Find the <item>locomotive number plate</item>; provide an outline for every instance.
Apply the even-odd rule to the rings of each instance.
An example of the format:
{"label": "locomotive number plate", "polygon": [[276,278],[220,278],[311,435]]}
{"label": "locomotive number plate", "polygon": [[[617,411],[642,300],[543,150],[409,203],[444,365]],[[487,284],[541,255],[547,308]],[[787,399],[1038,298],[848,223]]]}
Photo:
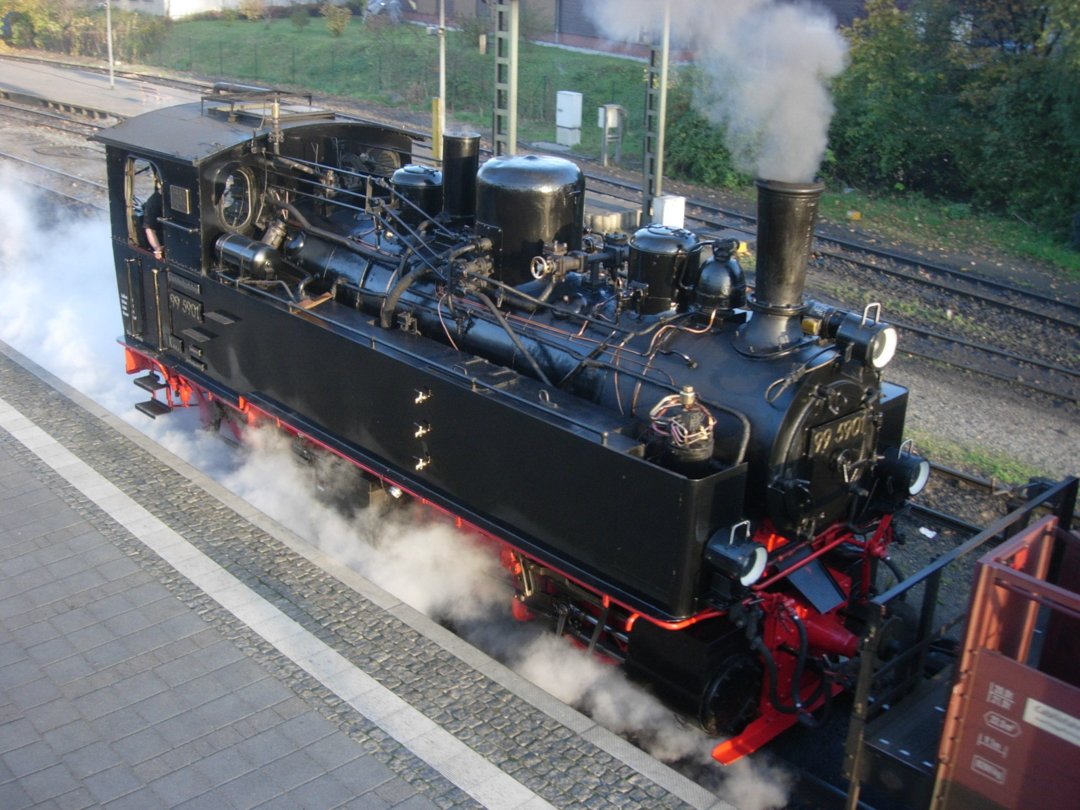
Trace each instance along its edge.
{"label": "locomotive number plate", "polygon": [[169,305],[171,310],[198,322],[203,322],[203,307],[202,303],[179,293],[174,290],[169,290]]}
{"label": "locomotive number plate", "polygon": [[829,454],[838,449],[851,447],[860,444],[868,429],[869,423],[869,414],[863,410],[855,414],[849,415],[813,429],[810,434],[809,456],[816,457]]}

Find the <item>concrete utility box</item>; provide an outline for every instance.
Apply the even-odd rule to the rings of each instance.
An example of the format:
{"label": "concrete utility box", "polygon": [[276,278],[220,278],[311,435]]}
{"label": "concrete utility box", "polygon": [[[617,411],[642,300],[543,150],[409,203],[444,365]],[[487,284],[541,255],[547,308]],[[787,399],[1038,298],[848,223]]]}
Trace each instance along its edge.
{"label": "concrete utility box", "polygon": [[621,116],[624,111],[621,105],[611,103],[598,107],[598,127],[605,130],[612,130],[621,126]]}
{"label": "concrete utility box", "polygon": [[573,91],[557,91],[556,113],[557,135],[556,140],[558,144],[565,146],[577,146],[581,140],[581,128],[583,97],[581,93]]}
{"label": "concrete utility box", "polygon": [[598,126],[602,131],[602,138],[601,161],[604,166],[608,165],[612,147],[614,148],[614,157],[617,164],[621,159],[621,145],[626,115],[625,108],[618,104],[610,103],[598,107]]}

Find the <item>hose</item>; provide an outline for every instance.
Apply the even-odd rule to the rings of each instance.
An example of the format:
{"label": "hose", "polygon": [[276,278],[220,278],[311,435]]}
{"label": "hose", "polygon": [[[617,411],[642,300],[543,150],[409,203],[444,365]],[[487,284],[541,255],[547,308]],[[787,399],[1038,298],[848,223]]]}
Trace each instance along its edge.
{"label": "hose", "polygon": [[781,701],[778,688],[778,668],[771,652],[759,635],[752,639],[751,647],[760,654],[765,665],[769,682],[768,694],[770,703],[775,710],[785,714],[796,714],[801,723],[810,727],[817,727],[823,723],[803,707],[812,704],[825,695],[826,716],[831,710],[831,696],[830,679],[823,670],[820,674],[820,681],[813,693],[804,701],[800,694],[800,687],[808,657],[808,643],[805,628],[802,623],[794,614],[790,614],[794,620],[800,637],[800,649],[793,681],[793,701],[791,705],[786,704]]}

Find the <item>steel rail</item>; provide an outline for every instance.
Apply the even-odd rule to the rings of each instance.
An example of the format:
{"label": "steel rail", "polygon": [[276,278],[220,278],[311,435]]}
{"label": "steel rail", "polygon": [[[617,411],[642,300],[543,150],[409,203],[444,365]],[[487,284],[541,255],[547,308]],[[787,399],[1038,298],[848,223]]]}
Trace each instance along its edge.
{"label": "steel rail", "polygon": [[36,105],[26,105],[8,100],[0,101],[0,108],[10,113],[21,113],[33,118],[55,119],[65,125],[63,126],[56,124],[34,121],[30,121],[30,125],[59,130],[70,134],[70,125],[82,126],[94,132],[101,130],[105,126],[81,119],[81,116],[61,113],[49,108]]}
{"label": "steel rail", "polygon": [[25,158],[5,152],[0,151],[0,158],[16,162],[27,165],[40,171],[59,176],[81,183],[94,188],[104,193],[108,191],[107,186],[96,181],[87,179]]}
{"label": "steel rail", "polygon": [[906,354],[942,363],[952,367],[989,377],[1070,403],[1080,403],[1080,384],[1070,388],[1050,383],[1044,384],[1026,379],[1016,366],[1030,366],[1051,374],[1066,378],[1065,382],[1080,381],[1080,374],[1077,370],[1022,356],[1003,350],[913,326],[893,322],[897,328],[930,341],[937,341],[984,353],[997,360],[1012,362],[1015,366],[1003,365],[1008,371],[997,368],[989,368],[985,365],[942,356],[939,352],[917,348],[908,343],[901,349]]}
{"label": "steel rail", "polygon": [[[1014,303],[975,290],[965,289],[937,280],[921,277],[914,273],[897,268],[889,268],[868,260],[819,246],[821,242],[833,242],[832,238],[818,236],[819,245],[814,248],[815,253],[858,265],[876,272],[906,280],[919,285],[967,297],[1009,311],[1019,312],[1028,317],[1071,328],[1080,330],[1080,307],[1065,301],[1052,300],[1053,306],[1059,309],[1076,313],[1077,317],[1073,319],[1066,318],[1019,303]],[[997,283],[988,285],[983,278],[962,276],[974,286],[990,286],[997,289]],[[934,272],[934,268],[916,264],[915,267],[923,267]],[[1031,293],[1023,293],[1025,297],[1032,298]],[[1014,294],[1012,290],[1008,290],[1009,294]]]}

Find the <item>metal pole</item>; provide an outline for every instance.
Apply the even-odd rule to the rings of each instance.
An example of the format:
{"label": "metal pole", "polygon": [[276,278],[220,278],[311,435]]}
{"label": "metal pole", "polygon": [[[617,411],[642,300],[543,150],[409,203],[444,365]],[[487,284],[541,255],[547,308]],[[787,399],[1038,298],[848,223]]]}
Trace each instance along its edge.
{"label": "metal pole", "polygon": [[520,0],[510,0],[510,84],[509,97],[510,123],[508,135],[508,154],[516,155],[517,141],[518,82],[518,63],[520,36]]}
{"label": "metal pole", "polygon": [[107,47],[109,71],[109,83],[110,89],[115,89],[114,66],[113,41],[111,19],[111,0],[106,0],[106,17],[107,39]]}
{"label": "metal pole", "polygon": [[665,0],[663,27],[659,45],[654,39],[651,49],[646,96],[643,171],[643,191],[642,220],[647,223],[652,221],[653,216],[654,200],[662,194],[663,163],[669,56],[670,24],[670,3]]}
{"label": "metal pole", "polygon": [[497,0],[495,8],[496,17],[495,34],[495,66],[493,130],[493,145],[495,155],[512,155],[516,153],[518,77],[519,0]]}
{"label": "metal pole", "polygon": [[433,154],[436,160],[440,160],[442,156],[442,137],[446,129],[445,111],[446,107],[446,38],[445,15],[445,0],[439,0],[439,27],[438,31],[439,43],[439,105],[437,121],[437,138],[433,144]]}
{"label": "metal pole", "polygon": [[659,106],[656,165],[656,179],[655,196],[661,196],[663,179],[665,134],[666,126],[666,112],[670,47],[670,0],[665,0],[662,39],[661,47],[662,51],[659,96]]}

